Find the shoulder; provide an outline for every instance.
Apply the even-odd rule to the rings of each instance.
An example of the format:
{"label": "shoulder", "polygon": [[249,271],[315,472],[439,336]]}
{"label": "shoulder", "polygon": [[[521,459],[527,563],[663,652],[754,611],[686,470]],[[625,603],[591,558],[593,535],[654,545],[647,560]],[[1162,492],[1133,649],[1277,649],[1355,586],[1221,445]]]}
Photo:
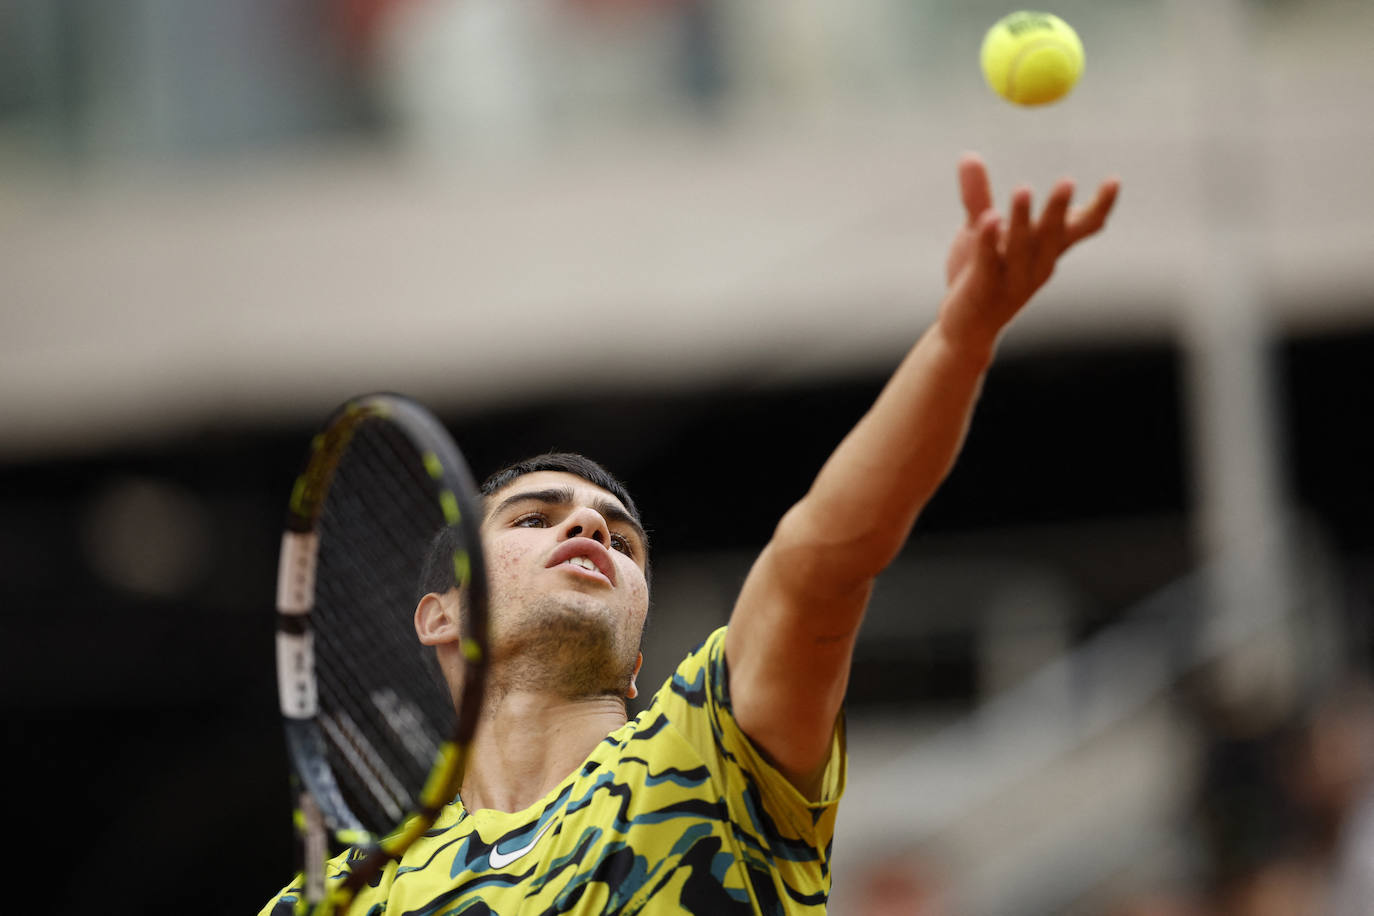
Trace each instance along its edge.
{"label": "shoulder", "polygon": [[663,687],[692,706],[704,707],[711,701],[728,703],[728,676],[725,665],[725,637],[729,627],[722,626],[711,633],[684,657]]}
{"label": "shoulder", "polygon": [[729,668],[725,650],[728,627],[719,627],[688,654],[658,692],[646,714],[657,711],[667,723],[659,723],[691,745],[722,787],[724,795],[767,799],[777,811],[800,824],[811,824],[832,814],[845,786],[845,739],[842,721],[835,725],[816,797],[805,798],[759,749],[736,721],[732,705]]}

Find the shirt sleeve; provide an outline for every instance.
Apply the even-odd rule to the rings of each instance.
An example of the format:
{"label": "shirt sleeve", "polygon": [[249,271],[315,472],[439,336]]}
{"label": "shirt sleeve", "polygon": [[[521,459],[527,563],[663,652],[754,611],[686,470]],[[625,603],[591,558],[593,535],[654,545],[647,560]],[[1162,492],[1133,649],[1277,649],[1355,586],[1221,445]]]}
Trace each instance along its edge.
{"label": "shirt sleeve", "polygon": [[726,628],[721,627],[683,661],[656,698],[669,722],[697,749],[719,785],[742,847],[768,859],[771,867],[786,869],[791,865],[828,876],[829,858],[837,807],[844,788],[846,761],[843,719],[837,722],[818,798],[809,800],[767,760],[742,730],[733,716],[724,648]]}

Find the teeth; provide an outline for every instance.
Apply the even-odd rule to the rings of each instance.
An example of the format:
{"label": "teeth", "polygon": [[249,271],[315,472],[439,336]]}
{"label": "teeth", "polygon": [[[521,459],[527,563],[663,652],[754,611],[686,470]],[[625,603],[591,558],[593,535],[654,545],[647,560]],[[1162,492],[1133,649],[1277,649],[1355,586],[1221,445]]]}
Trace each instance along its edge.
{"label": "teeth", "polygon": [[590,559],[584,556],[575,556],[566,561],[569,564],[578,566],[590,570],[596,571],[597,567]]}

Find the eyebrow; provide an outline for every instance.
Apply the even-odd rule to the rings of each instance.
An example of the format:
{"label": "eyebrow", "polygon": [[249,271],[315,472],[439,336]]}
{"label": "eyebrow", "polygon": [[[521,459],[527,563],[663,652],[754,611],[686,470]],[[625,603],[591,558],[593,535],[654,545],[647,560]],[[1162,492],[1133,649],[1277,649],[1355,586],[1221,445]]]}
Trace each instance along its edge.
{"label": "eyebrow", "polygon": [[[575,501],[573,488],[569,487],[554,487],[543,489],[518,492],[504,499],[488,513],[488,517],[497,516],[518,503],[534,502],[546,505],[572,505]],[[642,545],[647,545],[648,541],[647,535],[640,522],[617,502],[603,495],[592,501],[590,505],[609,522],[621,524],[630,527]]]}

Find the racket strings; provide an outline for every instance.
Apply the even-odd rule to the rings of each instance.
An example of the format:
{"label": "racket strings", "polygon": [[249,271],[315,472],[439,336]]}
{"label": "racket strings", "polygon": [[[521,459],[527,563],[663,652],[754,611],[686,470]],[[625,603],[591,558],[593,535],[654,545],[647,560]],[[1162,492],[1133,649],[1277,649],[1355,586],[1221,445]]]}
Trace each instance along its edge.
{"label": "racket strings", "polygon": [[[333,755],[339,759],[333,767],[354,809],[370,829],[396,821],[396,806],[417,790],[437,742],[432,728],[412,732],[409,743],[396,740],[403,727],[392,723],[397,709],[409,711],[406,719],[413,721],[420,717],[414,703],[390,690],[353,678],[351,670],[321,678],[321,722],[333,746]],[[385,660],[366,659],[351,666],[355,670],[372,665],[395,663]],[[405,755],[398,755],[397,748],[405,750]]]}
{"label": "racket strings", "polygon": [[432,537],[445,524],[434,484],[408,439],[385,422],[366,422],[358,428],[335,473],[320,525],[320,546],[315,607],[316,673],[320,689],[320,717],[344,798],[363,826],[378,834],[395,825],[414,804],[443,736],[452,732],[453,706],[431,649],[419,643],[413,624],[415,589]]}

